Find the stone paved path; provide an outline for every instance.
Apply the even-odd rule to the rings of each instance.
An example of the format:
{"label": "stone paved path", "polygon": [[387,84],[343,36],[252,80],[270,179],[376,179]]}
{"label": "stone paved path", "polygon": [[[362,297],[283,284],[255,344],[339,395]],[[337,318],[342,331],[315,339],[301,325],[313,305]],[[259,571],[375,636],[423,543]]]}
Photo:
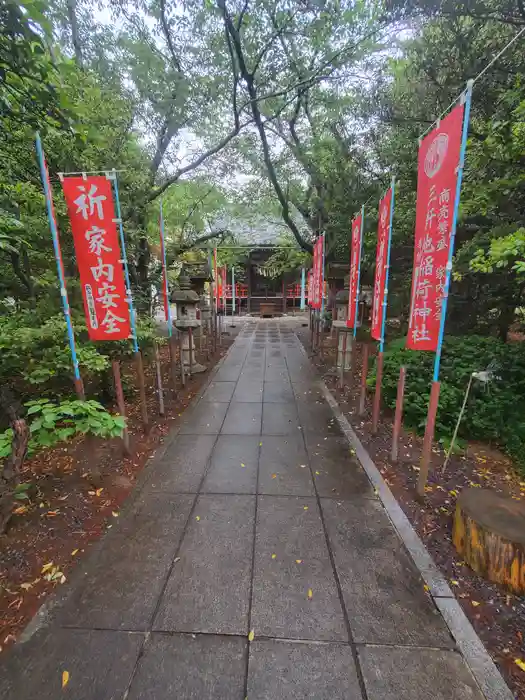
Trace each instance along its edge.
{"label": "stone paved path", "polygon": [[[424,591],[423,584],[360,466],[352,459],[348,445],[315,383],[314,371],[287,321],[247,321],[203,397],[185,417],[180,432],[154,467],[127,517],[106,537],[67,600],[55,609],[50,624],[6,657],[0,670],[0,697],[11,700],[72,698],[76,700],[187,700],[277,700],[281,698],[323,700],[458,700],[482,698],[440,615]],[[62,671],[69,671],[69,683],[62,689]]]}

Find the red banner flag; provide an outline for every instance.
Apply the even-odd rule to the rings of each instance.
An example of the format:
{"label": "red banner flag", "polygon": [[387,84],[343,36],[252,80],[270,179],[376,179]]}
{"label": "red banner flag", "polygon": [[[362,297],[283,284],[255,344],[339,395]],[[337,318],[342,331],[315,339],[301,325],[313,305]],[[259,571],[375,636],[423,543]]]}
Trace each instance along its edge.
{"label": "red banner flag", "polygon": [[387,267],[388,244],[390,229],[390,224],[392,200],[392,188],[390,188],[382,199],[379,204],[378,235],[376,254],[376,264],[372,313],[371,336],[375,339],[379,341],[381,340],[385,295],[385,286]]}
{"label": "red banner flag", "polygon": [[323,259],[324,235],[321,235],[314,245],[313,256],[313,289],[311,307],[319,310],[322,306],[323,290]]}
{"label": "red banner flag", "polygon": [[460,103],[424,139],[419,147],[415,243],[410,315],[407,347],[416,350],[428,350],[433,351],[437,349],[448,258],[459,162],[464,111],[464,106]]}
{"label": "red banner flag", "polygon": [[117,340],[129,338],[131,333],[129,313],[121,254],[116,225],[111,183],[105,176],[69,177],[63,179],[63,190],[70,218],[81,284],[87,328],[91,340]]}
{"label": "red banner flag", "polygon": [[356,319],[356,303],[358,292],[358,287],[359,267],[361,254],[362,222],[362,215],[361,212],[352,222],[351,254],[350,261],[349,299],[349,300],[346,326],[353,329]]}

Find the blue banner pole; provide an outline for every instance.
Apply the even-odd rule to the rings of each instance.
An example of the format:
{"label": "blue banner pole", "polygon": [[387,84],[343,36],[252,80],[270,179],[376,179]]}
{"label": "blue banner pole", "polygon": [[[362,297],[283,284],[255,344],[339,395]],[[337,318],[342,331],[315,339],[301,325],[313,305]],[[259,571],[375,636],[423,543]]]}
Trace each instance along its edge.
{"label": "blue banner pole", "polygon": [[84,389],[82,379],[80,373],[73,328],[62,260],[58,231],[55,220],[52,199],[52,195],[44,153],[40,136],[38,132],[36,134],[36,148],[42,182],[45,196],[48,221],[52,236],[55,257],[60,287],[60,292],[64,316],[66,322],[68,341],[70,349],[73,367],[75,389],[78,396],[81,400],[85,399]]}
{"label": "blue banner pole", "polygon": [[359,258],[358,263],[357,286],[356,292],[355,309],[355,316],[354,321],[353,336],[355,340],[356,335],[358,316],[359,301],[360,287],[360,273],[362,253],[363,236],[364,216],[364,204],[361,209],[361,216],[360,239]]}
{"label": "blue banner pole", "polygon": [[393,219],[395,200],[395,177],[392,177],[391,184],[391,190],[392,194],[391,199],[391,204],[389,220],[389,227],[386,264],[385,283],[382,305],[382,313],[381,336],[379,351],[382,353],[384,349],[385,338],[386,320],[388,297],[388,290],[389,276],[390,262],[391,244],[393,224]]}
{"label": "blue banner pole", "polygon": [[172,338],[172,321],[169,292],[167,273],[166,251],[165,244],[165,232],[164,227],[163,206],[162,197],[160,200],[160,226],[161,246],[162,252],[163,278],[164,291],[167,301],[167,311],[168,337]]}
{"label": "blue banner pole", "polygon": [[142,420],[146,433],[149,428],[149,420],[146,396],[144,370],[143,365],[142,355],[139,348],[137,330],[135,310],[133,304],[127,254],[122,219],[117,176],[116,170],[114,169],[106,173],[106,177],[112,181],[114,190],[116,211],[117,217],[115,222],[119,224],[119,232],[122,258],[122,262],[124,269],[126,285],[127,301],[129,306],[130,322],[132,334],[132,342],[137,368],[137,374],[141,404],[141,410]]}
{"label": "blue banner pole", "polygon": [[462,98],[465,107],[464,111],[462,135],[458,168],[453,215],[450,236],[444,288],[442,300],[440,324],[437,347],[435,357],[433,379],[431,387],[423,446],[417,485],[417,492],[420,497],[424,497],[430,464],[440,392],[439,375],[447,307],[455,238],[459,209],[462,180],[465,161],[473,83],[470,79]]}
{"label": "blue banner pole", "polygon": [[305,306],[305,269],[306,268],[302,267],[301,274],[301,289],[300,306],[300,310],[304,312]]}
{"label": "blue banner pole", "polygon": [[467,81],[467,88],[464,94],[464,102],[465,106],[463,127],[457,178],[454,207],[449,246],[444,288],[442,300],[440,324],[438,339],[438,344],[435,357],[433,379],[434,382],[439,381],[440,364],[445,325],[453,257],[456,231],[459,209],[462,180],[464,168],[468,134],[473,83],[473,80]]}
{"label": "blue banner pole", "polygon": [[119,194],[117,174],[114,169],[105,175],[112,181],[115,197],[115,202],[117,218],[116,222],[119,226],[119,233],[122,257],[122,261],[124,268],[128,307],[129,305],[130,322],[132,333],[132,340],[134,352],[138,354],[139,350],[136,323],[136,317],[132,297],[130,278],[128,264],[126,247],[124,235]]}
{"label": "blue banner pole", "polygon": [[391,194],[387,251],[385,271],[385,281],[383,293],[383,298],[381,306],[382,310],[381,329],[379,347],[379,351],[376,360],[376,381],[372,413],[372,434],[377,434],[380,413],[382,380],[383,372],[383,355],[385,340],[386,320],[388,297],[388,291],[391,245],[395,199],[395,177],[392,177],[391,184]]}

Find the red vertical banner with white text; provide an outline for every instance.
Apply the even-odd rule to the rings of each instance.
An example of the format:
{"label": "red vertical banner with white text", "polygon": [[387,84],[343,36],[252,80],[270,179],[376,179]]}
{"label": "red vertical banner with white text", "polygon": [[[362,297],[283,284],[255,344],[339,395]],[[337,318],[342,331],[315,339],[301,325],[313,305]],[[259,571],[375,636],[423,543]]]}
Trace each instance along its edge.
{"label": "red vertical banner with white text", "polygon": [[390,188],[379,203],[378,234],[376,253],[376,263],[372,314],[371,335],[375,340],[381,340],[385,295],[385,287],[387,268],[388,245],[389,241],[392,198],[392,188]]}
{"label": "red vertical banner with white text", "polygon": [[169,321],[169,302],[168,283],[166,265],[166,257],[164,235],[163,229],[162,222],[159,222],[160,232],[161,257],[162,261],[162,287],[163,305],[165,316],[166,323]]}
{"label": "red vertical banner with white text", "polygon": [[349,294],[349,298],[347,320],[346,324],[348,328],[353,328],[356,320],[356,303],[358,292],[358,286],[359,268],[361,253],[361,242],[362,214],[360,213],[352,222],[351,246],[350,265]]}
{"label": "red vertical banner with white text", "polygon": [[81,285],[88,334],[91,340],[118,340],[130,338],[131,332],[130,321],[122,259],[117,231],[111,181],[104,176],[66,177],[63,181],[63,189],[71,224]]}
{"label": "red vertical banner with white text", "polygon": [[437,350],[447,268],[459,162],[464,112],[464,106],[460,103],[421,141],[418,158],[418,174],[414,260],[409,326],[406,346],[411,349],[433,351]]}
{"label": "red vertical banner with white text", "polygon": [[319,309],[322,307],[323,290],[323,253],[324,235],[321,235],[314,245],[313,256],[313,287],[312,302],[311,304],[312,308]]}

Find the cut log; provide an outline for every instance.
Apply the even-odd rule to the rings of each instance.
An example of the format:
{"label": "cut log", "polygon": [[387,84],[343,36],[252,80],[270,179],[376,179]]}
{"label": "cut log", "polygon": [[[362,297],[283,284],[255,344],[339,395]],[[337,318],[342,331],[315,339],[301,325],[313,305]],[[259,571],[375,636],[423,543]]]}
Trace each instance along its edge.
{"label": "cut log", "polygon": [[525,503],[486,489],[468,488],[463,490],[457,500],[453,530],[453,543],[468,565],[477,573],[491,581],[499,584],[517,594],[525,594]]}

